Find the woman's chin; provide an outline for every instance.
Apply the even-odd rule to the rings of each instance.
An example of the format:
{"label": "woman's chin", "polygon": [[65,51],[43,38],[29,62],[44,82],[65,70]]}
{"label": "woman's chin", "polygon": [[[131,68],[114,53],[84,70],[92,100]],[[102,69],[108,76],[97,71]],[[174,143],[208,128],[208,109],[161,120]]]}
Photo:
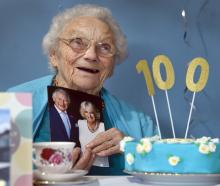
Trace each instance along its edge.
{"label": "woman's chin", "polygon": [[81,84],[78,86],[77,86],[76,90],[87,93],[92,94],[98,94],[99,90],[100,92],[101,87],[96,84],[97,85],[89,84],[85,83],[87,84]]}

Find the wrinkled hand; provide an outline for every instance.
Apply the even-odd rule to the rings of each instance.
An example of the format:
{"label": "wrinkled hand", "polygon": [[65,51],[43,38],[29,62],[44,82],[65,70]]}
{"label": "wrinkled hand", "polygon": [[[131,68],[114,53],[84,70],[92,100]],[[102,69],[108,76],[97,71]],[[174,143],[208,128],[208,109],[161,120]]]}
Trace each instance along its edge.
{"label": "wrinkled hand", "polygon": [[79,161],[78,159],[81,153],[81,149],[79,147],[75,147],[77,148],[74,148],[73,153],[73,169],[78,169],[89,170],[91,167],[95,159],[95,155],[96,154],[92,153],[91,149],[86,149],[83,154],[82,157],[80,157]]}
{"label": "wrinkled hand", "polygon": [[109,156],[113,154],[120,153],[120,144],[119,144],[122,139],[123,139],[124,135],[122,132],[115,128],[112,128],[104,132],[99,133],[94,140],[87,144],[87,148],[88,148],[92,149],[92,153],[98,154],[97,155],[102,157],[107,156]]}

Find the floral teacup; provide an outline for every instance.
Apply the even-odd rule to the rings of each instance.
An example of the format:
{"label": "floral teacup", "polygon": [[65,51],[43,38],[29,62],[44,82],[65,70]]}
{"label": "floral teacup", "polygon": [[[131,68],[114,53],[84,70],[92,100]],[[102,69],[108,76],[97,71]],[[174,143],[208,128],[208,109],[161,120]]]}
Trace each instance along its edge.
{"label": "floral teacup", "polygon": [[34,156],[33,161],[36,167],[41,171],[47,173],[65,173],[71,170],[71,169],[73,165],[73,160],[72,153],[74,146],[75,148],[75,143],[73,142],[40,142],[38,143],[34,143],[33,146],[34,152]]}

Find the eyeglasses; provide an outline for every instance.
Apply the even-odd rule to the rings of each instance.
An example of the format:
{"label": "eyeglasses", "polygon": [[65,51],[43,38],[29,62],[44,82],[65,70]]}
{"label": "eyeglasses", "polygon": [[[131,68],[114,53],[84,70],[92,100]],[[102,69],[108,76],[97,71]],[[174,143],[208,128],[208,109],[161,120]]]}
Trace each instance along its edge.
{"label": "eyeglasses", "polygon": [[[91,45],[92,41],[85,38],[79,37],[74,38],[70,39],[58,38],[70,47],[74,51],[78,53],[83,53],[87,51]],[[105,57],[111,57],[115,55],[116,53],[116,49],[112,44],[105,42],[99,42],[98,44],[97,42],[95,48],[98,56]]]}

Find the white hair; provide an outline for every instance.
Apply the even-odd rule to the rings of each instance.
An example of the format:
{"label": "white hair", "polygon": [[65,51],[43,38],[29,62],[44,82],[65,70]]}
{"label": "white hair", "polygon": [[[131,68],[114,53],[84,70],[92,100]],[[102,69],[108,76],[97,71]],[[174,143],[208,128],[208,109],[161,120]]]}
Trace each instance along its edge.
{"label": "white hair", "polygon": [[86,108],[90,108],[94,113],[95,117],[97,121],[100,121],[100,112],[96,106],[91,102],[87,101],[83,101],[82,103],[81,101],[80,108],[80,113],[83,118],[86,118],[85,114]]}
{"label": "white hair", "polygon": [[127,40],[124,34],[121,30],[118,24],[114,18],[113,19],[111,11],[107,8],[96,5],[86,4],[81,4],[73,7],[65,10],[65,11],[60,13],[56,16],[53,18],[52,23],[48,32],[43,39],[42,45],[43,47],[44,53],[49,57],[51,52],[56,51],[56,50],[58,46],[58,38],[59,36],[63,31],[66,25],[71,21],[79,17],[86,16],[95,17],[101,20],[107,24],[108,24],[114,35],[115,40],[116,44],[117,54],[116,52],[115,60],[117,64],[121,63],[127,56]]}
{"label": "white hair", "polygon": [[55,100],[58,93],[59,93],[65,96],[70,104],[70,102],[71,102],[69,94],[64,90],[60,88],[57,88],[57,90],[56,88],[52,94],[52,96],[53,102]]}

